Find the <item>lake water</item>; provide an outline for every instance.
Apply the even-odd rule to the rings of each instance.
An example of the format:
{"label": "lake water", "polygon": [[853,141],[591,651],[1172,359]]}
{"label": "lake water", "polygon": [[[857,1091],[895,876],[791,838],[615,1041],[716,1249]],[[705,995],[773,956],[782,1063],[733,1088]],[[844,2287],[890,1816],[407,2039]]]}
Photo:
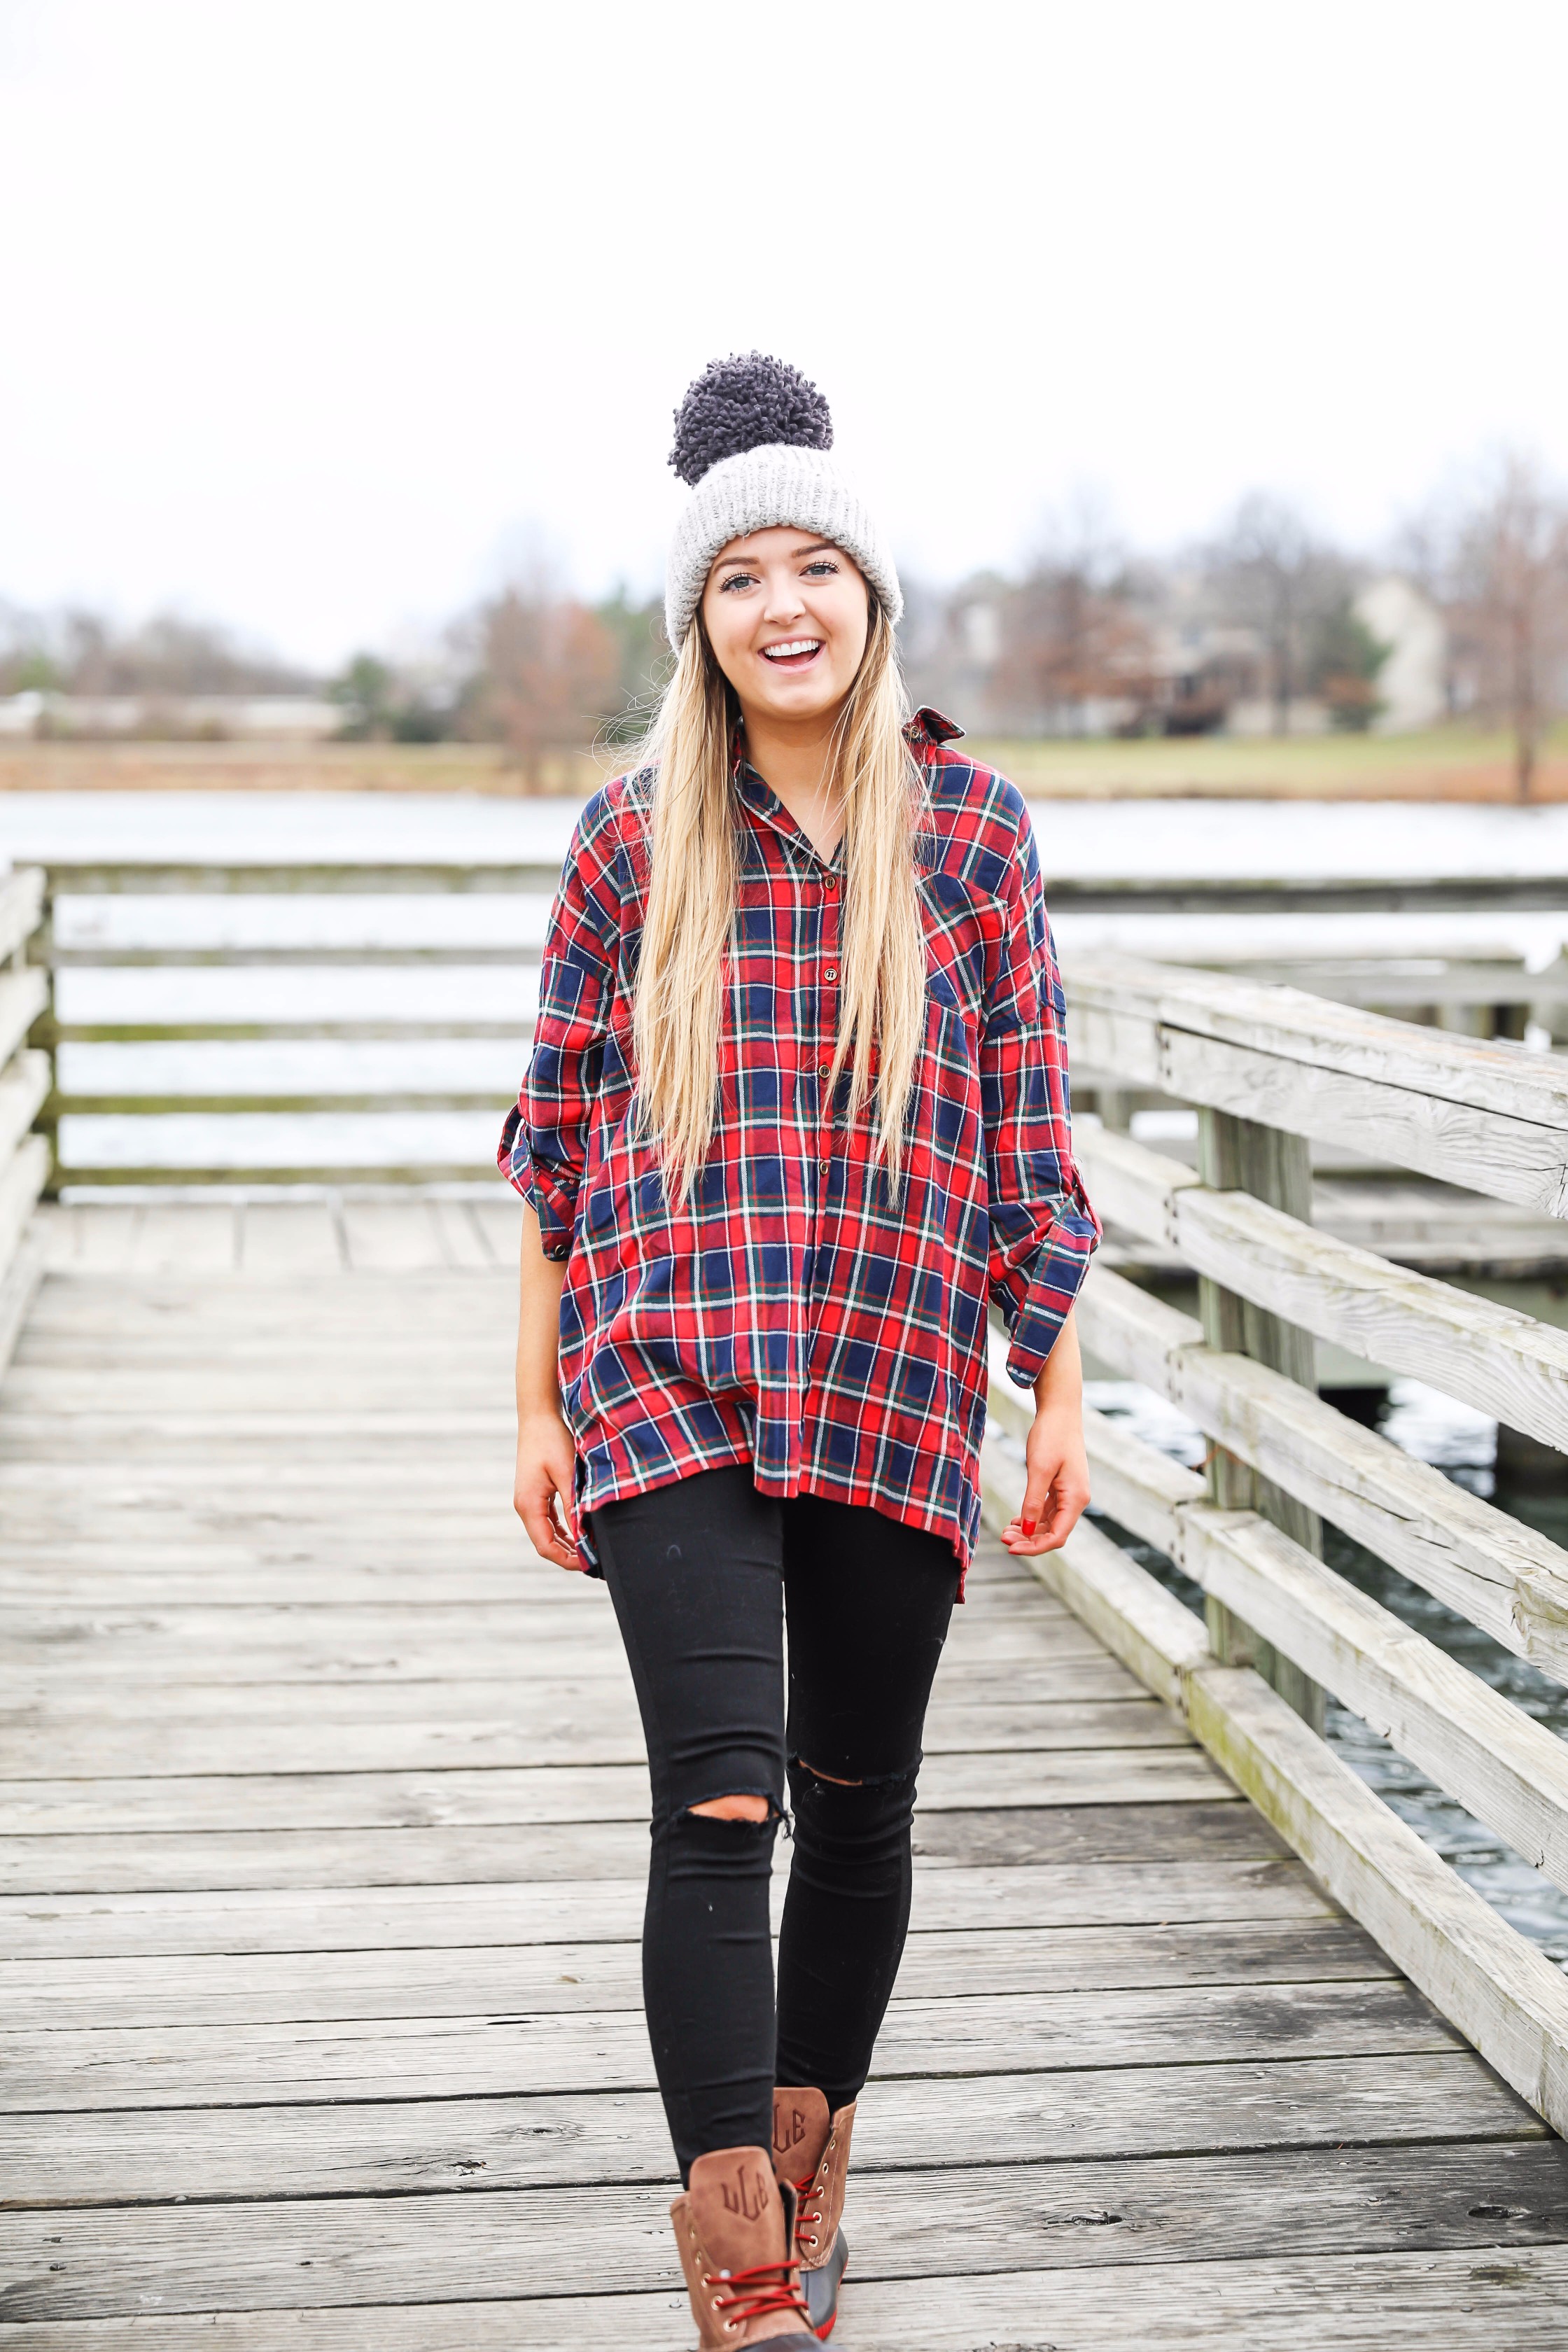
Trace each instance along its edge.
{"label": "lake water", "polygon": [[[541,891],[418,896],[120,897],[60,902],[56,929],[61,943],[106,950],[178,946],[195,958],[218,950],[459,948],[477,961],[456,964],[272,966],[242,972],[202,964],[61,973],[58,1010],[71,1022],[292,1022],[365,1019],[498,1024],[504,1034],[487,1038],[241,1040],[66,1045],[59,1072],[67,1089],[135,1097],[429,1092],[490,1097],[487,1108],[429,1113],[182,1114],[154,1122],[90,1114],[65,1122],[62,1155],[75,1164],[236,1167],[486,1164],[525,1062],[549,894]],[[1568,810],[1376,803],[1036,803],[1033,816],[1048,879],[1456,878],[1568,873]],[[559,867],[578,813],[578,803],[401,795],[68,793],[0,795],[0,862],[153,859],[182,863],[477,862]],[[1568,946],[1568,913],[1064,915],[1056,927],[1063,959],[1100,948],[1203,961],[1363,955],[1516,957],[1539,971]],[[1568,1968],[1568,1898],[1407,1766],[1346,1709],[1331,1704],[1328,1735],[1347,1761],[1525,1933]],[[1568,1695],[1331,1529],[1326,1539],[1332,1566],[1555,1731],[1568,1736]],[[1494,1424],[1411,1381],[1392,1391],[1384,1434],[1479,1494],[1494,1494]],[[1180,1459],[1199,1462],[1205,1441],[1163,1402],[1128,1382],[1097,1383],[1091,1401]],[[1568,1541],[1568,1494],[1493,1496],[1560,1542]],[[1166,1560],[1121,1537],[1191,1606],[1200,1598]]]}

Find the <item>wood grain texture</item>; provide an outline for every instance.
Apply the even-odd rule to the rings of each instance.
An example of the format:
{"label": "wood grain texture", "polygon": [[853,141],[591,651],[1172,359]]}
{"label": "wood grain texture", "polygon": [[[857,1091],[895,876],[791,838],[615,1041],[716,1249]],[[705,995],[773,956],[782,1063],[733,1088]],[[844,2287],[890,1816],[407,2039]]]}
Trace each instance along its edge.
{"label": "wood grain texture", "polygon": [[[259,1956],[247,1963],[231,1954],[185,1958],[175,1970],[162,1958],[0,1961],[0,2009],[14,2030],[280,2022],[418,2016],[468,2016],[487,2010],[532,2015],[640,2009],[639,1919],[627,1919],[624,1941],[578,1940],[562,1916],[562,1939],[487,1947]],[[935,1930],[922,1923],[906,1948],[897,1988],[900,1998],[938,1999],[949,1987],[966,2000],[992,1994],[1223,1983],[1367,1980],[1394,1974],[1375,1945],[1348,1921],[1291,1919],[1131,1927]]]}
{"label": "wood grain texture", "polygon": [[[0,2113],[179,2105],[247,2105],[416,2097],[652,2090],[654,2075],[645,2024],[638,2011],[297,2021],[278,2025],[44,2031],[10,2034]],[[977,2075],[1123,2063],[1170,2063],[1201,2047],[1208,2063],[1314,2053],[1339,2056],[1439,2051],[1457,2046],[1458,2036],[1399,1978],[1348,1982],[1144,1989],[893,2000],[877,2048],[875,2075]]]}
{"label": "wood grain texture", "polygon": [[[1500,1643],[1560,1680],[1568,1679],[1568,1552],[1268,1368],[1204,1348],[1200,1327],[1110,1270],[1096,1268],[1086,1286],[1079,1309],[1087,1345],[1100,1357],[1172,1399],[1204,1429]],[[1163,1485],[1121,1476],[1115,1433],[1092,1423],[1098,1497],[1111,1515],[1168,1551],[1174,1507],[1191,1497],[1176,1464],[1161,1473]]]}
{"label": "wood grain texture", "polygon": [[[0,2208],[266,2198],[286,2180],[293,2195],[378,2195],[668,2180],[671,2159],[662,2103],[648,2091],[608,2098],[595,2094],[253,2108],[136,2110],[10,2117],[0,2147]],[[1271,2147],[1544,2138],[1545,2127],[1516,2096],[1462,2052],[1348,2058],[1253,2059],[1232,2063],[1131,2065],[985,2077],[982,2100],[966,2078],[892,2080],[880,2084],[857,2118],[855,2173],[921,2167],[938,2146],[950,2163],[1016,2162]]]}
{"label": "wood grain texture", "polygon": [[[1163,2344],[1185,2352],[1560,2352],[1563,2301],[1568,2296],[1568,2258],[1560,2247],[1513,2246],[1489,2253],[1467,2248],[1239,2260],[1215,2259],[960,2274],[931,2272],[909,2282],[850,2279],[843,2305],[856,2352],[1128,2352],[1128,2344]],[[684,2295],[672,2290],[518,2301],[510,2278],[481,2299],[440,2304],[323,2305],[255,2312],[151,2313],[103,2321],[19,2322],[6,2337],[16,2352],[146,2352],[153,2343],[172,2352],[688,2352],[690,2321]],[[1497,2196],[1507,2198],[1507,2176],[1500,2171]]]}
{"label": "wood grain texture", "polygon": [[[248,1955],[366,1952],[386,1958],[395,1950],[635,1940],[641,1931],[646,1889],[641,1875],[494,1883],[250,1889],[0,1897],[0,1955],[7,1963],[60,1959],[96,1964],[107,1958],[216,1954],[237,1963]],[[1157,1858],[1032,1862],[1012,1857],[1000,1868],[921,1854],[914,1869],[915,1932],[1168,1927],[1187,1922],[1265,1927],[1275,1920],[1316,1925],[1338,1916],[1299,1862],[1284,1855],[1188,1858],[1162,1851]],[[1170,1844],[1193,1824],[1195,1808],[1178,1816],[1119,1811],[1120,1824],[1169,1823]],[[787,1852],[776,1855],[773,1892],[775,1926],[787,1880]],[[963,1816],[921,1823],[922,1846],[936,1827],[963,1823]],[[1083,1814],[1046,1816],[1059,1824]]]}
{"label": "wood grain texture", "polygon": [[[606,1596],[531,1559],[508,1517],[504,1398],[518,1219],[510,1204],[325,1202],[291,1226],[281,1202],[184,1224],[180,1203],[60,1234],[0,1412],[0,1998],[9,2026],[0,2168],[0,2307],[16,2346],[308,2347],[633,2344],[687,2347],[662,2207],[670,2159],[637,2000],[646,1798],[635,1709]],[[917,1818],[915,1920],[857,2133],[856,2278],[841,2336],[1039,2345],[1040,2286],[1110,2276],[1124,2341],[1149,2306],[1140,2284],[1198,2246],[1207,2272],[1297,2251],[1313,2264],[1505,2252],[1527,2330],[1550,2279],[1522,2270],[1551,2229],[1539,2165],[1556,2144],[1354,1926],[1095,1633],[986,1538],[937,1684]],[[1110,1545],[1089,1529],[1062,1568],[1064,1592],[1187,1704],[1206,1653],[1177,1603],[1102,1577]],[[792,1853],[780,1842],[775,1920]],[[1397,2298],[1363,2290],[1380,2321]]]}
{"label": "wood grain texture", "polygon": [[[1114,1643],[1121,1620],[1120,1651],[1129,1664],[1151,1660],[1147,1680],[1163,1695],[1173,1681],[1193,1729],[1232,1780],[1272,1820],[1327,1887],[1555,2130],[1568,2123],[1568,1984],[1542,1951],[1511,1928],[1312,1733],[1252,1669],[1225,1667],[1191,1645],[1190,1634],[1168,1616],[1175,1603],[1156,1581],[1097,1532],[1081,1526],[1060,1552],[1041,1556],[1037,1570],[1061,1594],[1080,1591]],[[985,1501],[994,1526],[1013,1516],[1022,1485],[1022,1470],[1009,1462]]]}
{"label": "wood grain texture", "polygon": [[[1352,2229],[1365,2248],[1393,2251],[1462,2246],[1488,2255],[1558,2239],[1565,2177],[1561,2148],[1532,2140],[1491,2156],[1490,2180],[1507,2179],[1508,2200],[1477,2197],[1477,2156],[1468,2147],[1318,2149],[985,2168],[871,2175],[857,2185],[860,2240],[877,2247],[859,2274],[875,2279],[918,2277],[931,2269],[931,2200],[941,2199],[946,2265],[960,2275],[1032,2266],[1042,2272],[1197,2256],[1263,2259],[1277,2250],[1283,2216],[1300,2253],[1331,2252]],[[68,2310],[78,2316],[134,2313],[154,2294],[163,2311],[288,2306],[298,2300],[301,2264],[321,2302],[434,2301],[504,2293],[514,2282],[520,2231],[528,2230],[530,2294],[541,2297],[571,2294],[588,2272],[603,2292],[679,2283],[665,2211],[670,2190],[666,2185],[507,2191],[443,2200],[422,2197],[199,2207],[8,2214],[3,2225],[13,2284],[0,2290],[0,2319],[12,2324]]]}
{"label": "wood grain texture", "polygon": [[1125,1137],[1089,1129],[1083,1141],[1084,1166],[1091,1190],[1108,1177],[1123,1222],[1144,1237],[1169,1244],[1198,1273],[1371,1363],[1420,1379],[1551,1444],[1568,1446],[1568,1335],[1508,1306],[1462,1291],[1302,1223],[1299,1218],[1238,1190],[1216,1192]]}

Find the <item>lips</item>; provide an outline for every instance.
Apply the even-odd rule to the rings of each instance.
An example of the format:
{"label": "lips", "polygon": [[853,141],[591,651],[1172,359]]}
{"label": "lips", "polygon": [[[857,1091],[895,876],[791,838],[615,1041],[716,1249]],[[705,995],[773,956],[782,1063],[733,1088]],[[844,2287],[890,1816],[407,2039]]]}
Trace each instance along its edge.
{"label": "lips", "polygon": [[813,637],[802,637],[773,644],[761,648],[762,657],[776,668],[798,670],[809,666],[822,650],[823,641]]}

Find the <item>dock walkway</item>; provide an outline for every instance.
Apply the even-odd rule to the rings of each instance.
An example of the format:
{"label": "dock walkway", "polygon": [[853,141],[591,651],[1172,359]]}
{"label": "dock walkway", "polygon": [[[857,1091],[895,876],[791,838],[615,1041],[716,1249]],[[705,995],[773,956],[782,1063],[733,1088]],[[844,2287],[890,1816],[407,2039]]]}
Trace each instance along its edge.
{"label": "dock walkway", "polygon": [[[51,1210],[48,1265],[0,1396],[0,1584],[7,1691],[0,1718],[0,1974],[4,2011],[0,2352],[676,2352],[691,2339],[666,2221],[669,2158],[639,2010],[637,1946],[647,1830],[638,1723],[604,1589],[534,1559],[509,1511],[514,1221],[510,1208],[414,1200],[384,1205]],[[1568,2177],[1562,2144],[1339,1910],[1163,1706],[989,1539],[938,1682],[921,1786],[915,1927],[857,2134],[844,2352],[1121,2352],[1142,2344],[1238,2352],[1562,2347],[1568,2285]]]}

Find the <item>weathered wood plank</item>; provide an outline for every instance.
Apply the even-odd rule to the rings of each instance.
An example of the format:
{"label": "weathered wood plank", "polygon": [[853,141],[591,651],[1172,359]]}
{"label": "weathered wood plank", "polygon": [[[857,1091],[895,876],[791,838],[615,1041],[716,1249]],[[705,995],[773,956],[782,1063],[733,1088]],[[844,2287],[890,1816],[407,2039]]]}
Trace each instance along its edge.
{"label": "weathered wood plank", "polygon": [[48,1143],[42,1135],[26,1135],[0,1171],[0,1274],[11,1266],[17,1257],[26,1228],[49,1172],[51,1159]]}
{"label": "weathered wood plank", "polygon": [[[16,1962],[65,1958],[76,1963],[139,1956],[300,1954],[544,1944],[566,1941],[633,1941],[640,1936],[645,1901],[644,1878],[565,1880],[545,1877],[520,1883],[355,1886],[186,1894],[59,1895],[0,1898],[0,1956]],[[1316,1925],[1338,1916],[1298,1861],[1272,1853],[1247,1860],[1172,1858],[1015,1863],[1002,1867],[969,1866],[922,1855],[915,1862],[915,1932],[1130,1927],[1210,1923]],[[776,1856],[773,1893],[776,1925],[787,1878],[787,1851]],[[1190,1809],[1172,1829],[1173,1841],[1191,1824]]]}
{"label": "weathered wood plank", "polygon": [[[122,2111],[10,2118],[0,2148],[0,2208],[267,2197],[284,2180],[297,2196],[449,2192],[668,2179],[670,2161],[667,2120],[656,2093],[375,2103],[365,2105]],[[987,2076],[981,2100],[964,2077],[881,2082],[859,2112],[855,2140],[856,2189],[864,2173],[921,2166],[937,2146],[952,2164],[1028,2161],[1047,2151],[1081,2159],[1268,2147],[1499,2140],[1518,2144],[1544,2136],[1545,2126],[1468,2052],[1386,2057],[1287,2059]]]}
{"label": "weathered wood plank", "polygon": [[[1561,2306],[1568,2293],[1568,2257],[1558,2246],[1523,2247],[1491,2260],[1471,2249],[1346,2254],[1316,2251],[1302,2259],[1171,2262],[924,2277],[907,2282],[851,2279],[845,2291],[846,2325],[854,2320],[856,2352],[973,2352],[977,2343],[1039,2352],[1042,2302],[1047,2305],[1053,2341],[1076,2352],[1126,2352],[1129,2343],[1164,2342],[1193,2352],[1497,2352],[1504,2343],[1521,2352],[1561,2352]],[[690,2322],[683,2294],[674,2290],[530,2300],[509,2300],[510,2280],[482,2300],[240,2313],[151,2314],[99,2321],[17,2323],[6,2340],[15,2352],[145,2352],[153,2342],[171,2352],[685,2352]]]}
{"label": "weathered wood plank", "polygon": [[[1164,1693],[1174,1680],[1195,1733],[1238,1786],[1281,1830],[1330,1891],[1555,2129],[1568,2122],[1568,1984],[1542,1952],[1512,1929],[1334,1755],[1250,1669],[1222,1667],[1191,1648],[1189,1636],[1168,1614],[1169,1594],[1095,1529],[1080,1526],[1062,1549],[1036,1562],[1042,1580],[1063,1595],[1081,1591],[1128,1664],[1149,1659],[1151,1685]],[[994,1525],[1012,1517],[1022,1488],[1022,1471],[999,1454],[994,1456],[984,1505]]]}
{"label": "weathered wood plank", "polygon": [[1328,1002],[1295,989],[1268,987],[1215,973],[1188,971],[1113,953],[1072,957],[1064,972],[1073,1056],[1174,1096],[1363,1150],[1437,1177],[1562,1215],[1568,1198],[1568,1087],[1558,1057],[1500,1041],[1482,1043]]}
{"label": "weathered wood plank", "polygon": [[405,1202],[345,1202],[342,1213],[347,1261],[355,1271],[384,1272],[444,1268],[448,1262],[437,1229],[426,1205],[417,1199]]}
{"label": "weathered wood plank", "polygon": [[[1034,2264],[1041,2272],[1207,2254],[1263,2259],[1277,2247],[1283,2215],[1301,2253],[1465,2246],[1479,2252],[1553,2242],[1561,2231],[1561,2151],[1533,2140],[1504,2152],[1452,2147],[1264,2151],[1246,2157],[1170,2158],[871,2174],[857,2184],[858,2241],[873,2244],[872,2276],[917,2278],[930,2270],[932,2200],[941,2203],[947,2266],[978,2273]],[[10,2214],[4,2224],[16,2282],[0,2296],[5,2320],[132,2313],[156,2294],[161,2310],[290,2306],[298,2302],[301,2263],[315,2270],[310,2291],[323,2301],[427,2300],[492,2294],[514,2275],[520,2229],[528,2229],[529,2287],[538,2296],[570,2294],[589,2271],[602,2290],[675,2284],[666,2185],[510,2191],[445,2200],[423,2197]],[[1488,2189],[1507,2181],[1509,2200],[1473,2213],[1480,2168]]]}
{"label": "weathered wood plank", "polygon": [[1084,1167],[1091,1188],[1110,1171],[1121,1220],[1145,1237],[1171,1244],[1201,1275],[1373,1364],[1417,1377],[1549,1443],[1568,1446],[1568,1336],[1515,1308],[1453,1287],[1321,1231],[1243,1192],[1215,1192],[1193,1181],[1191,1172],[1106,1129],[1088,1129],[1083,1141]]}
{"label": "weathered wood plank", "polygon": [[[506,1715],[465,1719],[432,1699],[429,1719],[344,1725],[317,1699],[273,1720],[215,1709],[195,1720],[182,1716],[176,1693],[163,1689],[164,1710],[118,1723],[37,1709],[25,1725],[0,1714],[0,1783],[28,1780],[47,1769],[51,1780],[169,1776],[416,1772],[474,1768],[636,1765],[646,1754],[638,1719],[598,1678],[564,1692],[557,1685],[533,1685],[526,1711],[514,1705]],[[1041,1706],[940,1698],[928,1715],[923,1745],[926,1756],[1190,1746],[1192,1737],[1179,1718],[1142,1694],[1097,1703],[1065,1700]]]}
{"label": "weathered wood plank", "polygon": [[33,866],[16,868],[0,884],[0,961],[6,961],[18,952],[42,922],[46,873],[42,867]]}
{"label": "weathered wood plank", "polygon": [[[257,1631],[248,1642],[238,1624],[183,1639],[177,1632],[139,1632],[132,1623],[83,1634],[66,1660],[47,1622],[1,1628],[0,1651],[9,1672],[69,1683],[135,1674],[170,1680],[243,1683],[313,1679],[330,1683],[362,1678],[439,1679],[470,1670],[481,1641],[487,1665],[502,1675],[557,1677],[591,1670],[621,1657],[613,1624],[597,1633],[574,1624],[572,1612],[528,1612],[527,1622],[489,1628],[477,1606],[471,1630],[447,1629],[437,1609],[403,1612],[403,1622],[389,1622],[393,1612],[341,1612],[371,1621],[295,1630],[263,1626],[264,1611],[249,1612]],[[1093,1637],[1073,1624],[1004,1621],[963,1630],[963,1656],[1003,1663],[1016,1656],[1048,1661],[1094,1654]],[[241,1612],[212,1612],[213,1616],[237,1620]]]}
{"label": "weathered wood plank", "polygon": [[345,1264],[340,1227],[325,1204],[294,1204],[247,1203],[240,1213],[240,1265],[247,1273],[271,1276],[339,1273]]}
{"label": "weathered wood plank", "polygon": [[1198,1582],[1309,1671],[1441,1787],[1559,1884],[1568,1884],[1568,1748],[1556,1735],[1269,1526],[1250,1515],[1229,1515],[1195,1504],[1180,1511],[1173,1559]]}
{"label": "weathered wood plank", "polygon": [[[512,1727],[546,1735],[553,1704],[605,1706],[615,1696],[604,1689],[606,1678],[626,1674],[625,1658],[607,1645],[587,1672],[521,1687],[511,1678],[481,1682],[418,1680],[331,1684],[326,1697],[321,1681],[250,1684],[166,1682],[96,1686],[85,1696],[66,1680],[11,1682],[0,1709],[0,1734],[39,1733],[56,1725],[67,1738],[85,1725],[101,1725],[106,1736],[151,1736],[150,1727],[211,1724],[313,1727],[328,1740],[340,1727],[351,1732],[361,1726]],[[1113,1660],[1026,1662],[1008,1680],[1017,1706],[1045,1707],[1138,1700],[1145,1708],[1152,1704],[1136,1679]],[[940,1705],[972,1709],[982,1705],[995,1675],[989,1664],[949,1660],[937,1682]],[[294,1758],[298,1769],[321,1769],[302,1751]],[[42,1751],[35,1747],[26,1760],[36,1768]]]}
{"label": "weathered wood plank", "polygon": [[48,1000],[48,977],[41,967],[22,967],[0,971],[0,1068],[9,1062],[24,1045],[32,1024],[47,1008]]}
{"label": "weathered wood plank", "polygon": [[[1560,1679],[1568,1679],[1568,1554],[1546,1537],[1483,1501],[1267,1368],[1204,1349],[1200,1327],[1110,1271],[1096,1268],[1085,1287],[1079,1311],[1086,1343],[1098,1357],[1171,1398],[1204,1429],[1503,1644]],[[1117,1485],[1114,1445],[1097,1429],[1097,1497],[1129,1527],[1130,1491]],[[1165,1498],[1172,1507],[1186,1498],[1178,1465],[1166,1472]],[[1165,1549],[1164,1536],[1142,1524],[1138,1528]]]}
{"label": "weathered wood plank", "polygon": [[[648,1809],[647,1770],[641,1764],[458,1769],[420,1773],[300,1773],[64,1781],[25,1780],[0,1784],[0,1837],[162,1833],[520,1824],[646,1820]],[[1225,1784],[1191,1740],[1180,1748],[1025,1752],[1010,1756],[931,1755],[921,1772],[921,1804],[926,1811],[1082,1802],[1180,1802],[1210,1797]]]}
{"label": "weathered wood plank", "polygon": [[[489,2010],[520,2016],[641,2009],[640,1953],[634,1925],[624,1942],[583,1941],[567,1922],[567,1940],[538,1944],[259,1957],[187,1956],[176,1971],[162,1958],[0,1961],[0,2001],[11,2031],[297,2022],[384,2017],[471,2016]],[[1394,1973],[1376,1948],[1352,1922],[1330,1920],[1206,1922],[1142,1927],[936,1930],[921,1920],[906,1948],[897,1987],[900,1998],[936,2000],[951,1990],[967,2000],[985,1995],[1163,1985],[1369,1980]]]}
{"label": "weathered wood plank", "polygon": [[[120,2107],[234,2105],[654,2089],[655,2081],[645,2021],[636,2011],[583,2014],[513,2015],[32,2032],[10,2034],[0,2111],[14,2114]],[[1384,2055],[1457,2048],[1459,2038],[1410,1987],[1395,1978],[1350,1983],[1134,1989],[922,2000],[893,1999],[878,2043],[874,2076],[965,2076],[1185,2061],[1200,2049],[1213,2062],[1272,2057]]]}
{"label": "weathered wood plank", "polygon": [[[0,1894],[57,1898],[70,1894],[260,1887],[407,1886],[636,1875],[647,1868],[648,1833],[643,1822],[425,1829],[38,1836],[0,1842]],[[930,1863],[998,1864],[1215,1854],[1237,1858],[1279,1852],[1279,1839],[1258,1815],[1228,1792],[1198,1803],[1128,1804],[1073,1802],[999,1811],[916,1812],[916,1851]]]}
{"label": "weathered wood plank", "polygon": [[43,1051],[22,1049],[0,1071],[0,1161],[7,1159],[21,1144],[50,1089],[51,1071],[48,1055]]}

